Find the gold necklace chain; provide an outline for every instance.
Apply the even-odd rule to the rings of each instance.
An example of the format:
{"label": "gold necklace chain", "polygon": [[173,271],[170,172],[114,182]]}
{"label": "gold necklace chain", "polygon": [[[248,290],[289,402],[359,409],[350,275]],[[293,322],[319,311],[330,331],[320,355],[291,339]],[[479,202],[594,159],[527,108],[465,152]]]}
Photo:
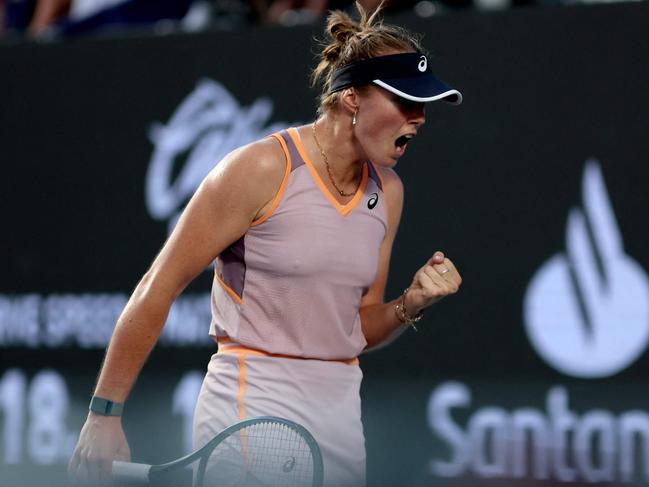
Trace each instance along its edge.
{"label": "gold necklace chain", "polygon": [[346,193],[341,189],[339,188],[334,179],[332,173],[326,154],[323,149],[317,137],[316,130],[316,121],[313,122],[312,127],[314,139],[319,150],[325,163],[327,171],[330,181],[334,187],[339,193],[342,197],[347,197],[355,195],[359,188],[361,183],[362,177],[359,181],[354,191],[350,193]]}

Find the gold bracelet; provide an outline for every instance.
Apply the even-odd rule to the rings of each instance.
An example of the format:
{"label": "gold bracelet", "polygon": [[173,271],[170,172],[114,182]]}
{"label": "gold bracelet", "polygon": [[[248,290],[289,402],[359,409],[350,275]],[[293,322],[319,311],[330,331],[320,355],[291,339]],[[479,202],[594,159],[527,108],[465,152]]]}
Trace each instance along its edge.
{"label": "gold bracelet", "polygon": [[420,310],[418,314],[413,317],[409,317],[407,311],[405,303],[405,297],[410,288],[406,288],[395,305],[395,314],[400,322],[406,325],[412,326],[412,328],[416,331],[418,330],[414,324],[422,319],[423,315],[423,310]]}

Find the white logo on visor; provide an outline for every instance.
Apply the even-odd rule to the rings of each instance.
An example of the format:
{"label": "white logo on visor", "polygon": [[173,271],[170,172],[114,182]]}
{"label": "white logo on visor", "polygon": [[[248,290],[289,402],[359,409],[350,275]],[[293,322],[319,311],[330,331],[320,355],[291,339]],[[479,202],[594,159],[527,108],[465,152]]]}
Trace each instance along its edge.
{"label": "white logo on visor", "polygon": [[425,72],[427,69],[427,59],[426,57],[422,55],[418,64],[418,68],[420,72]]}
{"label": "white logo on visor", "polygon": [[649,279],[640,265],[624,252],[621,235],[609,199],[599,164],[594,160],[588,160],[584,172],[582,186],[584,210],[575,208],[570,211],[567,223],[565,252],[554,255],[538,270],[528,287],[524,302],[524,316],[527,333],[534,348],[547,363],[564,374],[582,378],[601,378],[620,372],[636,360],[646,349],[649,338]]}

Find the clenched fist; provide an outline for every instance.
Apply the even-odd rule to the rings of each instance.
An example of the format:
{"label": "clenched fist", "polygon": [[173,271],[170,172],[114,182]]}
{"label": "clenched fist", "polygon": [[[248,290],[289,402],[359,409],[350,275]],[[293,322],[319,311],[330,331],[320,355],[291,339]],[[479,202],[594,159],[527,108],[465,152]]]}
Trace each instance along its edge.
{"label": "clenched fist", "polygon": [[446,296],[457,292],[461,284],[462,280],[454,264],[440,251],[436,251],[431,259],[421,268],[416,273],[405,297],[405,304],[409,316],[414,316],[420,311]]}

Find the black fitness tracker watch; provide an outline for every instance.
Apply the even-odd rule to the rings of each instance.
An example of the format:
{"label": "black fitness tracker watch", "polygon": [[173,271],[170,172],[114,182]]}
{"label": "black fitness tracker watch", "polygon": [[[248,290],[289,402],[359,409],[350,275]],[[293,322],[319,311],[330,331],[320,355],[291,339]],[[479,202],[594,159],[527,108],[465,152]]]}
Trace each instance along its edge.
{"label": "black fitness tracker watch", "polygon": [[97,396],[93,396],[89,406],[89,410],[97,414],[104,416],[121,416],[123,410],[124,404],[122,403],[117,403]]}

